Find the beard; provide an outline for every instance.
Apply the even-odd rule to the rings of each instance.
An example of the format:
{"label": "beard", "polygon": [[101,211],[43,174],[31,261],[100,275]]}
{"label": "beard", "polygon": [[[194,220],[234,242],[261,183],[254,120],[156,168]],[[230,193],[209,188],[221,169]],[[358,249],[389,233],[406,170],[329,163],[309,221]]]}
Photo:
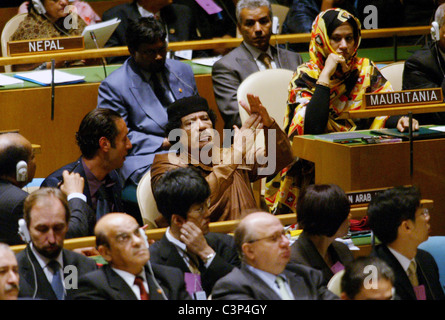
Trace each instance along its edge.
{"label": "beard", "polygon": [[57,245],[47,246],[46,246],[42,248],[37,248],[34,244],[34,247],[38,253],[45,257],[46,258],[50,259],[54,259],[59,255],[62,250],[62,246]]}

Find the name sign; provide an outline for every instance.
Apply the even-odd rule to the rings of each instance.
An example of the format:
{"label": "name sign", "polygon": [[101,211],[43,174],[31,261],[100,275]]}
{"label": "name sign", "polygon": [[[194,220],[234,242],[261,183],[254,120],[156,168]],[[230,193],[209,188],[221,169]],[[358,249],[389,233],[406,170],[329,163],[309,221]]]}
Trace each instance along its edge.
{"label": "name sign", "polygon": [[413,105],[434,104],[443,103],[443,96],[441,88],[434,88],[430,89],[406,90],[402,91],[388,92],[365,94],[366,109],[379,108],[399,106],[408,105]]}
{"label": "name sign", "polygon": [[347,192],[346,194],[351,205],[362,205],[369,204],[371,201],[378,193],[388,189],[389,188],[382,188],[384,189],[366,190],[355,192]]}
{"label": "name sign", "polygon": [[75,51],[84,49],[84,37],[80,36],[76,36],[74,37],[64,37],[40,39],[13,41],[8,42],[8,51],[10,56],[45,53],[54,52]]}

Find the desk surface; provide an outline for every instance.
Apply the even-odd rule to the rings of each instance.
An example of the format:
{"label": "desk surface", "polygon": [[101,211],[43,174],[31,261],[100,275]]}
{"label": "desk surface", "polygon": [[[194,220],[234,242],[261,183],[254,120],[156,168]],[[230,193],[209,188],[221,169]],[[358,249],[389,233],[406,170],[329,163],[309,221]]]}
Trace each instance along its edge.
{"label": "desk surface", "polygon": [[[62,68],[57,70],[65,72],[75,75],[85,76],[85,83],[96,83],[100,82],[105,79],[105,74],[102,66],[87,66],[89,67]],[[198,75],[211,74],[211,67],[206,66],[194,63],[192,61],[184,60],[183,62],[190,65],[192,69],[195,76]],[[0,87],[0,90],[15,89],[37,88],[42,86],[38,84],[25,80],[23,84],[11,85]],[[122,65],[107,65],[106,67],[107,75],[111,74],[114,71]],[[13,76],[15,72],[11,73],[4,73],[8,76]]]}
{"label": "desk surface", "polygon": [[[315,166],[315,184],[336,183],[346,192],[393,187],[400,185],[414,185],[419,187],[423,199],[432,199],[434,204],[431,217],[431,235],[445,235],[445,199],[443,195],[445,191],[445,167],[442,160],[445,156],[445,138],[437,139],[417,140],[412,143],[412,150],[410,142],[405,142],[374,144],[340,144],[304,135],[306,136],[296,136],[293,141],[292,147],[295,156],[313,162]],[[370,130],[357,132],[370,134]]]}

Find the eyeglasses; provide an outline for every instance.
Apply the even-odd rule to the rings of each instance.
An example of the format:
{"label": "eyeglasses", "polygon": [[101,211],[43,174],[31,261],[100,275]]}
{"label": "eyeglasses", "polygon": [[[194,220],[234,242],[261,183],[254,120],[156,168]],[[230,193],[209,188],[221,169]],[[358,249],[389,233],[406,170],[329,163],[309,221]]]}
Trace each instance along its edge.
{"label": "eyeglasses", "polygon": [[264,240],[275,243],[280,242],[283,238],[284,237],[288,240],[292,239],[291,238],[291,233],[289,229],[283,229],[280,233],[276,233],[270,236],[265,237],[253,240],[248,241],[248,243],[253,243],[255,242]]}
{"label": "eyeglasses", "polygon": [[421,214],[426,218],[430,217],[430,214],[428,208],[420,208],[421,210]]}

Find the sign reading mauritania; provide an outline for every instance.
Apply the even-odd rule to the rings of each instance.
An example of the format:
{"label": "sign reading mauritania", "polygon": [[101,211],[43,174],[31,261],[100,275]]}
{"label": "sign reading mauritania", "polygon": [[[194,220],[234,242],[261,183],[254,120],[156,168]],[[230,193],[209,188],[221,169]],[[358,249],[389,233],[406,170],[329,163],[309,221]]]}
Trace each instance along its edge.
{"label": "sign reading mauritania", "polygon": [[366,109],[375,108],[389,107],[402,106],[441,103],[443,102],[443,96],[441,88],[434,88],[430,89],[406,90],[402,91],[388,92],[365,94]]}

